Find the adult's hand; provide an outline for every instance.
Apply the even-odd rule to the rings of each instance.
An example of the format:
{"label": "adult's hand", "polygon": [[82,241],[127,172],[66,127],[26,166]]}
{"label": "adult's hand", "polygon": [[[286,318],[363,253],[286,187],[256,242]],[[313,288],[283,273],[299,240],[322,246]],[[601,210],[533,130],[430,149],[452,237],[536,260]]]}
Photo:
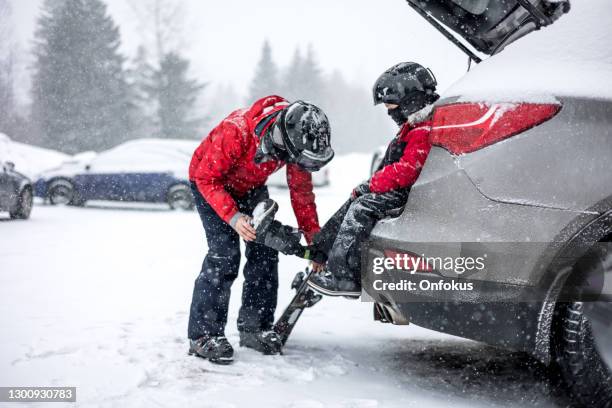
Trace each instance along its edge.
{"label": "adult's hand", "polygon": [[256,233],[255,229],[251,226],[250,222],[251,218],[245,215],[239,217],[234,226],[234,228],[239,235],[247,242],[254,241],[256,238]]}

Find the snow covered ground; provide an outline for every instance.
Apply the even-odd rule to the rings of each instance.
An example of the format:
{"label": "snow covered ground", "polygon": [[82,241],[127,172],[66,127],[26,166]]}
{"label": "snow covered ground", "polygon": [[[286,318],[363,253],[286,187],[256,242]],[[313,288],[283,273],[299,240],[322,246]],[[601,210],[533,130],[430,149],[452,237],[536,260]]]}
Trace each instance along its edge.
{"label": "snow covered ground", "polygon": [[[265,356],[239,347],[235,323],[239,306],[241,280],[235,282],[227,334],[236,349],[236,362],[230,366],[217,366],[187,355],[186,325],[192,287],[206,249],[200,221],[195,212],[172,212],[161,206],[92,204],[85,208],[61,208],[37,205],[29,221],[12,221],[0,213],[0,386],[77,386],[77,406],[126,407],[329,407],[528,406],[553,406],[557,403],[542,367],[523,356],[411,326],[389,326],[372,321],[372,304],[328,298],[305,312],[288,343],[283,356]],[[368,156],[354,155],[334,160],[332,186],[318,191],[317,198],[323,220],[346,198],[351,186],[365,177],[370,163]],[[279,314],[292,296],[289,286],[294,274],[305,265],[301,260],[281,256]],[[272,193],[282,207],[280,217],[293,223],[287,191],[279,190]]]}

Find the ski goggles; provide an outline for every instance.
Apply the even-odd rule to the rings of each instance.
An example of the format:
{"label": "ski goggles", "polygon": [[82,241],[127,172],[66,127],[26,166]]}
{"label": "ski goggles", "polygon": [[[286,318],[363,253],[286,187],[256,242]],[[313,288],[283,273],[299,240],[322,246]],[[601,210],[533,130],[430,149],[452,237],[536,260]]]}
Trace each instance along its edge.
{"label": "ski goggles", "polygon": [[295,158],[291,158],[290,162],[294,163],[303,169],[309,172],[314,172],[318,171],[322,168],[332,160],[334,156],[334,151],[329,147],[320,153],[314,153],[307,151],[302,151],[300,155]]}

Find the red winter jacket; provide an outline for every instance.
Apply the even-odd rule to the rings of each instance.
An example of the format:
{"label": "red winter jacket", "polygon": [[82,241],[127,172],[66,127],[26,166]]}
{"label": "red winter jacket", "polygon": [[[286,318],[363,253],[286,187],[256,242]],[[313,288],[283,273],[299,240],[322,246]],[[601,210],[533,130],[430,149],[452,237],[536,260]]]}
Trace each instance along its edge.
{"label": "red winter jacket", "polygon": [[[382,168],[373,174],[369,182],[370,191],[374,193],[383,193],[397,189],[410,187],[417,179],[426,160],[431,148],[429,140],[429,136],[431,129],[431,122],[422,122],[413,126],[407,122],[400,130],[397,136],[390,144]],[[399,148],[399,152],[393,153],[394,148]]]}
{"label": "red winter jacket", "polygon": [[[286,107],[288,103],[284,98],[277,96],[268,96],[257,101],[251,108],[234,111],[209,133],[194,153],[189,168],[189,179],[196,183],[198,190],[219,216],[228,224],[239,211],[234,197],[240,198],[253,189],[264,185],[271,174],[283,167],[286,163],[279,161],[270,161],[256,165],[254,158],[260,140],[254,131],[257,124],[269,115]],[[311,174],[292,164],[287,164],[287,178],[292,206],[300,228],[310,243],[314,234],[320,230],[313,191]]]}

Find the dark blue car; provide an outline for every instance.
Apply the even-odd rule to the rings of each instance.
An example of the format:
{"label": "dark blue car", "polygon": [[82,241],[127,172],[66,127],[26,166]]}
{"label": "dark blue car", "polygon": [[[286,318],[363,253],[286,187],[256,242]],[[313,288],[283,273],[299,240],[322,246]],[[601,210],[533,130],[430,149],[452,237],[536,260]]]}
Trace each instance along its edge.
{"label": "dark blue car", "polygon": [[62,204],[81,206],[90,200],[104,200],[132,202],[168,203],[172,209],[193,209],[193,200],[187,177],[187,171],[191,155],[197,146],[197,142],[175,140],[141,139],[128,142],[96,155],[92,153],[66,162],[58,168],[50,170],[42,174],[35,184],[35,195],[54,205]]}

